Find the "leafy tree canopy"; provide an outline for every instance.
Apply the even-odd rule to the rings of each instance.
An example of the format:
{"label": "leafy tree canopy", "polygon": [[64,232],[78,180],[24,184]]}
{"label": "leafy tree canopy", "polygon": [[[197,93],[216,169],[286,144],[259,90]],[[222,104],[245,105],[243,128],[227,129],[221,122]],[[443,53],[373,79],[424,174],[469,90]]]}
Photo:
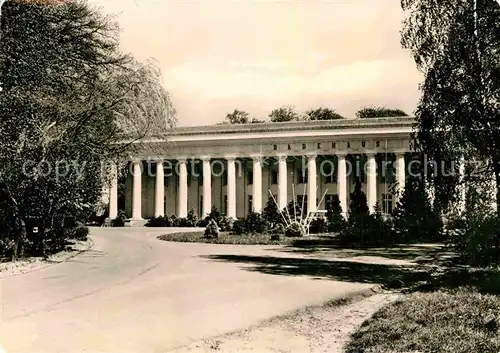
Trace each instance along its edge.
{"label": "leafy tree canopy", "polygon": [[343,116],[335,112],[335,110],[328,108],[323,107],[319,107],[319,108],[307,110],[305,113],[305,119],[308,120],[312,121],[319,120],[331,120],[346,119]]}
{"label": "leafy tree canopy", "polygon": [[281,122],[298,121],[299,119],[299,115],[296,111],[294,106],[282,106],[282,107],[275,109],[270,112],[269,117],[271,122]]}
{"label": "leafy tree canopy", "polygon": [[360,119],[369,118],[392,117],[409,116],[405,112],[399,109],[391,109],[384,107],[378,107],[372,106],[370,107],[366,107],[356,112],[356,117]]}
{"label": "leafy tree canopy", "polygon": [[[105,162],[127,156],[133,148],[140,148],[139,139],[168,131],[175,124],[175,112],[170,97],[160,84],[159,70],[150,62],[143,65],[119,50],[118,27],[113,21],[82,1],[29,2],[17,0],[11,0],[3,3],[1,24],[2,46],[0,53],[0,82],[2,89],[0,96],[0,214],[14,220],[12,227],[6,227],[0,215],[0,236],[12,237],[21,248],[23,233],[33,237],[32,243],[42,250],[50,240],[59,237],[66,217],[84,217],[100,199],[100,189],[104,182],[102,171],[109,171]],[[26,231],[30,224],[39,228],[39,232],[31,235]],[[130,143],[124,143],[125,136]]]}
{"label": "leafy tree canopy", "polygon": [[[405,49],[410,50],[417,66],[424,76],[424,81],[421,86],[422,95],[415,114],[417,120],[415,144],[430,158],[435,159],[438,163],[456,161],[462,154],[468,159],[474,157],[490,161],[497,181],[497,203],[500,202],[500,112],[498,104],[500,100],[500,65],[498,45],[500,41],[500,5],[493,0],[446,2],[437,6],[429,0],[403,0],[401,4],[404,11],[408,13],[402,32],[402,43]],[[448,178],[441,174],[434,176],[436,199],[444,203],[448,195],[456,190],[457,178]]]}

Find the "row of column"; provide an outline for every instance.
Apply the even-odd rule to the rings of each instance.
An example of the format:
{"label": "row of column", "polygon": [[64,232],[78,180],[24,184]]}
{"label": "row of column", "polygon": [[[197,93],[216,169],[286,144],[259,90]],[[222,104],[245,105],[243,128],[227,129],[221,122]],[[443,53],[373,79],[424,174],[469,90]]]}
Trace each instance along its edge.
{"label": "row of column", "polygon": [[[227,217],[236,218],[236,176],[235,157],[226,157],[227,165]],[[142,202],[141,198],[142,186],[141,161],[135,160],[133,166],[132,218],[137,220],[142,218]],[[185,159],[178,160],[179,166],[178,206],[177,217],[186,217],[188,210],[188,198],[187,163]],[[252,211],[261,213],[263,204],[262,199],[262,156],[253,157],[253,170]],[[367,200],[370,211],[374,212],[377,199],[377,166],[375,153],[366,154],[368,166],[367,171],[368,176],[367,185]],[[313,212],[317,210],[316,200],[317,196],[317,176],[316,155],[308,155],[307,212]],[[337,190],[343,214],[346,215],[348,211],[347,198],[347,175],[346,154],[337,154],[338,166]],[[162,159],[156,162],[155,201],[155,217],[164,216],[164,168]],[[202,157],[203,169],[203,215],[209,214],[212,206],[211,166],[209,157]],[[278,196],[277,201],[279,208],[287,207],[287,156],[278,156]],[[116,218],[118,211],[117,206],[118,202],[117,173],[115,166],[110,188],[109,207],[109,218]],[[404,187],[406,178],[404,153],[396,155],[396,177],[398,188]]]}

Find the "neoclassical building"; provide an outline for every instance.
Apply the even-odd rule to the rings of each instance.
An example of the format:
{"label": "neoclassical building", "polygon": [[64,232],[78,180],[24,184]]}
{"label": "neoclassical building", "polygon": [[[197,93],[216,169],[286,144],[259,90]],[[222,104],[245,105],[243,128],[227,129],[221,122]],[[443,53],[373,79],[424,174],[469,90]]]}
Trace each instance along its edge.
{"label": "neoclassical building", "polygon": [[132,220],[140,220],[162,215],[185,217],[190,209],[195,209],[199,216],[205,216],[214,205],[222,212],[233,218],[245,217],[251,211],[261,212],[270,197],[274,197],[280,207],[285,207],[294,197],[309,212],[324,210],[338,197],[344,213],[348,212],[349,196],[358,177],[361,182],[371,211],[378,202],[384,212],[390,212],[395,205],[395,197],[398,185],[403,185],[411,159],[410,136],[414,119],[410,117],[364,119],[206,126],[177,128],[162,139],[143,141],[144,148],[130,162],[129,172],[125,179],[125,197],[119,201],[116,179],[112,182],[109,197],[109,218],[115,217],[121,207]]}

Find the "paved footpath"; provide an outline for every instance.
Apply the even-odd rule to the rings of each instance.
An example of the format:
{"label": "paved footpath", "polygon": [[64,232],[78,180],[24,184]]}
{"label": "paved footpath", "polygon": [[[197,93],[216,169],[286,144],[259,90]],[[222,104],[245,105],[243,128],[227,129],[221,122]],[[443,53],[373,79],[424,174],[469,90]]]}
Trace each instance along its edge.
{"label": "paved footpath", "polygon": [[94,245],[92,249],[75,257],[67,262],[22,275],[4,278],[1,283],[2,297],[1,333],[2,343],[7,353],[31,353],[114,352],[118,353],[163,352],[191,342],[245,328],[268,318],[308,305],[317,304],[369,288],[370,284],[349,283],[315,279],[305,276],[280,276],[245,270],[243,264],[210,260],[203,256],[215,255],[288,256],[264,246],[244,246],[174,243],[157,240],[155,236],[176,230],[170,229],[126,228],[93,228],[91,234]]}

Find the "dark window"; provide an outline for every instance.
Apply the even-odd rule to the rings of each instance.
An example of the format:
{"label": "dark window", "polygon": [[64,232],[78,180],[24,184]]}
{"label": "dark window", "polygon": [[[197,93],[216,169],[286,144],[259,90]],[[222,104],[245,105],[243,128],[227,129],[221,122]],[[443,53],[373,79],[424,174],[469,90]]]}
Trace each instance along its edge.
{"label": "dark window", "polygon": [[252,195],[248,195],[248,211],[249,213],[253,211],[253,199]]}
{"label": "dark window", "polygon": [[324,165],[321,165],[320,172],[325,174],[324,175],[324,183],[327,184],[332,183],[336,183],[337,181],[337,173],[333,165],[330,161],[325,161]]}
{"label": "dark window", "polygon": [[302,215],[306,215],[307,213],[307,195],[298,195],[297,198],[297,204],[302,210]]}
{"label": "dark window", "polygon": [[253,183],[253,171],[247,171],[247,185],[252,185]]}
{"label": "dark window", "polygon": [[224,195],[224,213],[227,214],[228,206],[228,199],[227,195]]}
{"label": "dark window", "polygon": [[331,210],[338,201],[338,195],[332,194],[327,194],[325,197],[325,209],[327,210]]}
{"label": "dark window", "polygon": [[[203,195],[201,195],[200,198],[200,206],[199,204],[200,215],[203,211]],[[201,215],[204,216],[206,215]]]}
{"label": "dark window", "polygon": [[274,184],[278,184],[278,171],[272,171],[271,174],[271,183]]}
{"label": "dark window", "polygon": [[227,172],[223,172],[225,173],[222,176],[222,185],[225,185],[223,186],[227,185],[228,179],[228,177]]}

